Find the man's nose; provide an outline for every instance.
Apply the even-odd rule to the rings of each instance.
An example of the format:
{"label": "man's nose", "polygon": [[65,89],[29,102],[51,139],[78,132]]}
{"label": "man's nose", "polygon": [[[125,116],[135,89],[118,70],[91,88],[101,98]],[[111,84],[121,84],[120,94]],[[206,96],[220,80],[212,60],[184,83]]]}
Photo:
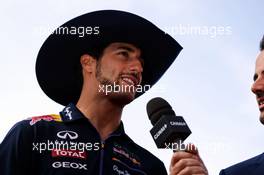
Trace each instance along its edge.
{"label": "man's nose", "polygon": [[251,90],[253,93],[257,95],[258,93],[263,92],[264,92],[264,78],[260,77],[252,84]]}
{"label": "man's nose", "polygon": [[132,60],[130,64],[130,71],[134,71],[138,73],[142,73],[143,71],[143,66],[140,60],[136,58]]}

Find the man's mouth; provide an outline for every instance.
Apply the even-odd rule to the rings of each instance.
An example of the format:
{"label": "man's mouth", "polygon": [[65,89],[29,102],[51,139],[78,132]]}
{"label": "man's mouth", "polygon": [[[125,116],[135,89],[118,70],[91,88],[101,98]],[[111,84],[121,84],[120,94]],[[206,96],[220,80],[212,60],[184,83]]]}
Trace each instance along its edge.
{"label": "man's mouth", "polygon": [[122,82],[123,80],[126,84],[131,85],[133,85],[134,87],[135,84],[131,79],[127,78],[122,78]]}
{"label": "man's mouth", "polygon": [[134,86],[134,87],[138,85],[139,83],[139,81],[135,76],[131,75],[122,75],[121,78],[122,82],[123,82],[128,85],[130,86]]}
{"label": "man's mouth", "polygon": [[264,110],[264,97],[263,96],[258,98],[257,97],[257,101],[259,106],[259,110],[262,111]]}

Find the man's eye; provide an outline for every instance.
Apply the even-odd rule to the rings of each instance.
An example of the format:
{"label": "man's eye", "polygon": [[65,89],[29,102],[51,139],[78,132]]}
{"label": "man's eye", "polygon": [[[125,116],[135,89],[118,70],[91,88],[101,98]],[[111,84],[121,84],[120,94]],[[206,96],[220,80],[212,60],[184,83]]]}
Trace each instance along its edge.
{"label": "man's eye", "polygon": [[129,56],[128,52],[124,51],[122,51],[117,54],[121,55],[125,57],[128,57]]}
{"label": "man's eye", "polygon": [[258,75],[255,74],[253,77],[253,81],[255,82],[257,80],[258,76]]}

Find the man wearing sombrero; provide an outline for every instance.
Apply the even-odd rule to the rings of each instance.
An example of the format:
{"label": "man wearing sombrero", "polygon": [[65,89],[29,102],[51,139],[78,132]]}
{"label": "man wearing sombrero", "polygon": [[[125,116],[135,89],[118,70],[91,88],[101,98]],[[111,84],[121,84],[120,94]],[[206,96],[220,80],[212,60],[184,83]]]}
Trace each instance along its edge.
{"label": "man wearing sombrero", "polygon": [[[41,174],[50,175],[80,175],[84,174],[95,175],[162,175],[167,174],[163,163],[153,155],[135,143],[125,134],[121,118],[123,107],[145,92],[138,90],[138,86],[153,86],[173,62],[182,48],[173,38],[142,17],[126,12],[111,10],[104,10],[85,14],[69,21],[61,26],[52,33],[44,43],[39,52],[36,64],[36,72],[38,81],[43,91],[52,99],[62,105],[66,106],[59,115],[55,114],[35,117],[17,123],[9,132],[0,147],[0,169],[1,175],[31,174],[37,175]],[[207,171],[197,152],[178,152],[173,155],[170,167],[170,174],[207,174]],[[77,33],[85,30],[84,36]]]}

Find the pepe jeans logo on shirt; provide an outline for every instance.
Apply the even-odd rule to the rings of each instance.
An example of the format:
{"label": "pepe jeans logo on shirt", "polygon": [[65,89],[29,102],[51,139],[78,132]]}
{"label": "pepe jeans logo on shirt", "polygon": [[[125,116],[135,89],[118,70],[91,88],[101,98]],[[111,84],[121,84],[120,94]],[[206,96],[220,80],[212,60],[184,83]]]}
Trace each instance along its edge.
{"label": "pepe jeans logo on shirt", "polygon": [[112,159],[115,163],[113,165],[113,172],[116,172],[113,174],[117,175],[115,174],[122,175],[129,175],[131,174],[136,175],[134,174],[141,175],[148,175],[145,172],[140,169],[133,167],[131,167],[117,158],[113,157]]}
{"label": "pepe jeans logo on shirt", "polygon": [[124,170],[120,169],[117,165],[113,165],[113,171],[117,173],[119,175],[130,175],[130,173],[126,170]]}

